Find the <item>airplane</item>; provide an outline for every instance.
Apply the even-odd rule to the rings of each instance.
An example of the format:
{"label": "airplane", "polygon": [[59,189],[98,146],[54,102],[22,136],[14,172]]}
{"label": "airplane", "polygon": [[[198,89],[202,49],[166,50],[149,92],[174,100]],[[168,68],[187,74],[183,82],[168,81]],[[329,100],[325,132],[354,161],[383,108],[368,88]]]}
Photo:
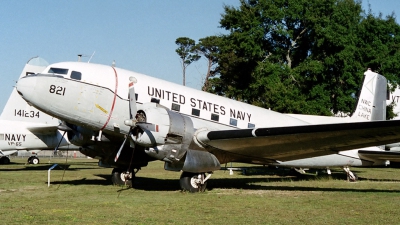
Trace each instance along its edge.
{"label": "airplane", "polygon": [[[112,168],[112,180],[114,184],[131,186],[136,173],[150,162],[156,160],[164,161],[164,169],[170,171],[182,171],[180,179],[181,189],[191,192],[204,191],[213,171],[221,169],[221,165],[230,162],[240,162],[265,165],[282,162],[333,154],[347,150],[392,143],[400,141],[400,121],[381,121],[326,123],[314,124],[294,117],[226,98],[112,66],[80,62],[62,62],[49,65],[42,73],[22,77],[15,87],[24,100],[38,109],[63,121],[66,125],[59,128],[66,131],[69,141],[73,144],[81,147],[81,152],[90,157],[99,159],[99,166]],[[368,110],[363,113],[369,114]]]}
{"label": "airplane", "polygon": [[[38,164],[40,161],[36,154],[41,150],[49,149],[54,150],[56,146],[60,143],[61,148],[78,148],[75,146],[71,146],[67,139],[62,138],[62,133],[57,128],[59,124],[59,120],[46,114],[27,104],[27,102],[22,99],[14,88],[4,108],[0,117],[0,164],[7,164],[11,162],[8,156],[20,150],[26,150],[32,154],[28,159],[28,164]],[[42,72],[49,64],[43,59],[39,57],[32,57],[26,64],[21,73],[20,78],[32,74]]]}

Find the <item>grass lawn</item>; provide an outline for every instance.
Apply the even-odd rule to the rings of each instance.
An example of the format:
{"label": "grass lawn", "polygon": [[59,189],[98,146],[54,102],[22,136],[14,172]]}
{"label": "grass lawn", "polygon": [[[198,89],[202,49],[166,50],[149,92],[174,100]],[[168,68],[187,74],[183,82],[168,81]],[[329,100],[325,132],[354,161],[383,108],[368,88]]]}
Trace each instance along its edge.
{"label": "grass lawn", "polygon": [[[284,171],[271,171],[249,168],[245,175],[236,170],[232,176],[225,170],[216,171],[209,181],[206,192],[193,194],[180,191],[179,180],[180,173],[165,171],[162,162],[153,162],[139,172],[134,183],[135,188],[127,189],[111,185],[111,168],[98,168],[96,160],[86,159],[68,159],[68,167],[65,171],[59,168],[51,172],[51,186],[47,187],[47,171],[55,163],[65,165],[65,159],[57,159],[41,158],[41,163],[37,165],[26,165],[26,159],[12,158],[10,165],[0,165],[0,224],[292,224],[398,224],[400,211],[400,170],[393,168],[351,168],[360,177],[360,181],[352,183],[345,181],[346,176],[340,169],[332,170],[332,176],[323,175],[293,176]],[[250,166],[235,163],[234,166]]]}

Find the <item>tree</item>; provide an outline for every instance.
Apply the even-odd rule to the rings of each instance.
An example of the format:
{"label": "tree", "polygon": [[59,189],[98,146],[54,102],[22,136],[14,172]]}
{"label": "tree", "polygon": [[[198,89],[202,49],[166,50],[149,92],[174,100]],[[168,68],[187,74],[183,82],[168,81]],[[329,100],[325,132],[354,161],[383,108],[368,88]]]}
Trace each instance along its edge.
{"label": "tree", "polygon": [[207,71],[202,89],[204,91],[205,91],[209,90],[211,86],[210,81],[210,79],[218,73],[216,65],[217,65],[218,44],[219,38],[218,36],[208,36],[210,37],[203,38],[199,40],[199,42],[196,47],[197,51],[205,57],[207,61]]}
{"label": "tree", "polygon": [[178,46],[177,50],[176,51],[180,58],[182,63],[183,77],[183,84],[185,87],[186,83],[186,68],[193,62],[199,60],[201,56],[200,57],[197,53],[195,41],[187,37],[179,37],[181,38],[177,38],[175,42]]}
{"label": "tree", "polygon": [[296,113],[326,115],[339,112],[351,112],[355,103],[354,94],[359,88],[364,71],[369,67],[386,76],[397,85],[399,77],[395,74],[400,69],[399,40],[400,36],[399,25],[395,23],[393,14],[385,19],[375,17],[370,13],[366,16],[361,7],[361,1],[347,0],[241,0],[238,8],[227,6],[220,22],[222,28],[228,30],[230,34],[219,36],[218,49],[216,56],[217,68],[213,69],[219,74],[208,81],[213,85],[209,91],[232,98],[285,113]]}
{"label": "tree", "polygon": [[[356,41],[354,26],[360,19],[361,7],[360,3],[349,0],[329,0],[325,1],[313,0],[309,1],[301,0],[241,0],[241,5],[238,9],[225,5],[225,13],[220,22],[221,26],[231,33],[222,37],[218,61],[221,83],[230,85],[214,87],[221,93],[230,97],[238,96],[243,101],[283,112],[328,115],[338,111],[348,111],[355,103],[350,94],[356,90],[361,79],[361,74],[354,76],[354,67],[345,67],[351,60],[355,49],[348,44]],[[356,66],[356,71],[361,70]]]}

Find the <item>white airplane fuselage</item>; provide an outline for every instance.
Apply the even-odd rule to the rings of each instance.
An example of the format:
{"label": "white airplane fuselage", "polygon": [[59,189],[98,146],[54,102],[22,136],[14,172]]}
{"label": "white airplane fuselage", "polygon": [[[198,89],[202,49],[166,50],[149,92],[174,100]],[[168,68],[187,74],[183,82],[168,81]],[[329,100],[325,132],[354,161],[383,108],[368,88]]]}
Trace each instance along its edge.
{"label": "white airplane fuselage", "polygon": [[[244,103],[179,85],[141,74],[109,66],[76,62],[64,62],[50,65],[41,75],[31,75],[18,81],[17,89],[25,100],[46,113],[69,123],[84,127],[94,131],[98,131],[121,137],[128,134],[130,127],[123,122],[129,118],[129,109],[128,86],[130,77],[136,78],[135,91],[137,95],[138,110],[146,111],[147,122],[158,125],[160,134],[165,134],[171,126],[171,114],[166,112],[163,107],[168,109],[175,113],[189,117],[193,124],[194,130],[206,129],[211,130],[244,129],[258,127],[276,127],[306,125],[311,123],[291,116],[279,113]],[[324,156],[276,163],[287,166],[302,167],[355,166],[370,165],[383,162],[381,161],[367,161],[360,159],[357,154],[345,151],[335,154]],[[155,141],[160,145],[167,140],[165,135],[159,135]],[[221,163],[229,162],[233,158],[219,159]],[[347,119],[339,120],[335,119],[334,123],[350,121]],[[156,107],[155,102],[162,106]]]}

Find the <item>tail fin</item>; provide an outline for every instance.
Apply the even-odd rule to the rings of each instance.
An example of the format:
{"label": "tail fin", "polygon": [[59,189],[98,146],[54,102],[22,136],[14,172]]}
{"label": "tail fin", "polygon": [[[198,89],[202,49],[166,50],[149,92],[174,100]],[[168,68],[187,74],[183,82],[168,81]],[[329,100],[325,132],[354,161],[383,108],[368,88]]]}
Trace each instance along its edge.
{"label": "tail fin", "polygon": [[[27,122],[31,122],[51,124],[58,124],[58,120],[44,113],[33,107],[28,105],[20,96],[17,92],[15,88],[14,88],[6,104],[0,117],[1,120],[20,121]],[[22,71],[20,78],[27,75],[42,72],[49,64],[43,59],[39,57],[34,57],[29,60]]]}
{"label": "tail fin", "polygon": [[363,86],[359,95],[356,107],[351,117],[351,121],[363,121],[386,120],[386,110],[387,88],[387,81],[385,77],[368,69],[364,74]]}

